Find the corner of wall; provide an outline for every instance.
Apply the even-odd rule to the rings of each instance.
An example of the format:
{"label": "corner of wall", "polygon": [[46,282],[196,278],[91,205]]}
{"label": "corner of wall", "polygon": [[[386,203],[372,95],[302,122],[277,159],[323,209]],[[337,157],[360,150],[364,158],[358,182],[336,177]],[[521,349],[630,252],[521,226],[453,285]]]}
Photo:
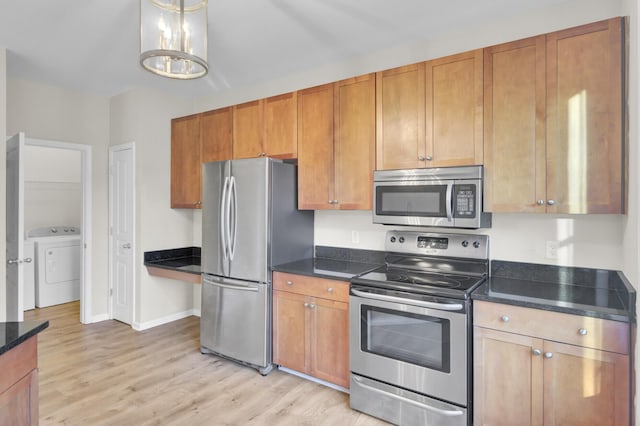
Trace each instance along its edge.
{"label": "corner of wall", "polygon": [[[6,49],[0,47],[0,134],[3,138],[7,136],[6,118],[7,112],[6,63]],[[0,185],[0,223],[5,223],[6,219],[6,198],[5,194],[6,182],[6,152],[3,148],[0,155],[0,176],[2,176],[2,180],[5,184]],[[7,312],[6,279],[0,279],[0,312],[0,321],[5,321]],[[5,227],[0,227],[0,240],[5,248],[1,250],[2,254],[6,252],[6,234]],[[0,261],[0,277],[5,277],[6,273],[5,265],[6,261]]]}

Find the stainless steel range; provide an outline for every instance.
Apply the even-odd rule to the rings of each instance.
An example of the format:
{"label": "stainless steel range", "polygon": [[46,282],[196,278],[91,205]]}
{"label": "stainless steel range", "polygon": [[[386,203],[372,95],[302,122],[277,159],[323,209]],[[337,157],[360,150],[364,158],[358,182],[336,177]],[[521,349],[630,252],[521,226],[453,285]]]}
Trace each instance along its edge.
{"label": "stainless steel range", "polygon": [[350,404],[352,408],[400,425],[467,425],[471,423],[472,366],[471,361],[471,312],[470,293],[488,277],[488,235],[449,234],[406,231],[388,231],[386,237],[386,265],[376,270],[351,279],[350,298],[350,366],[351,371]]}

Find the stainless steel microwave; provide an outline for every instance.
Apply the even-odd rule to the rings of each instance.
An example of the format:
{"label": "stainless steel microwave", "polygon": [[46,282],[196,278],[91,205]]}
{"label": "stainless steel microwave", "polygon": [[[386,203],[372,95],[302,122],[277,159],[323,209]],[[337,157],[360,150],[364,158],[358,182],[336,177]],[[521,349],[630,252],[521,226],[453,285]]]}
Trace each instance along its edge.
{"label": "stainless steel microwave", "polygon": [[437,168],[375,171],[373,193],[373,222],[381,224],[424,226],[464,228],[491,228],[491,214],[483,212],[483,166],[465,166]]}

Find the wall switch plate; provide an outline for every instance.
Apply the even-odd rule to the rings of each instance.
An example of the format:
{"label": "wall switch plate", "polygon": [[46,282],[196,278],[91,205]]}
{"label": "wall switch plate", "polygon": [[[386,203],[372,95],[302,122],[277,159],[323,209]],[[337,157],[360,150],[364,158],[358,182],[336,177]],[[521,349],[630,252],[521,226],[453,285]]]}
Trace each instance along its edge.
{"label": "wall switch plate", "polygon": [[558,241],[546,241],[546,258],[553,259],[557,259],[558,253]]}
{"label": "wall switch plate", "polygon": [[351,236],[351,242],[354,243],[359,243],[359,232],[354,230],[353,229]]}

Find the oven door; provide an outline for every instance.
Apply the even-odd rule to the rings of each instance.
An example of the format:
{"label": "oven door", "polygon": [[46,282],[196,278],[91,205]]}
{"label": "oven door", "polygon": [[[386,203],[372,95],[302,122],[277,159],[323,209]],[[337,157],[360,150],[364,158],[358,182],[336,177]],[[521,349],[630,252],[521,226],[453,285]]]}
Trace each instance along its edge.
{"label": "oven door", "polygon": [[374,181],[373,198],[373,223],[404,225],[432,226],[449,227],[454,226],[453,204],[452,200],[454,180],[400,180]]}
{"label": "oven door", "polygon": [[353,373],[467,407],[468,368],[467,363],[468,338],[467,321],[463,301],[453,301],[449,303],[436,303],[403,299],[392,294],[395,292],[352,285],[350,299],[350,368]]}

